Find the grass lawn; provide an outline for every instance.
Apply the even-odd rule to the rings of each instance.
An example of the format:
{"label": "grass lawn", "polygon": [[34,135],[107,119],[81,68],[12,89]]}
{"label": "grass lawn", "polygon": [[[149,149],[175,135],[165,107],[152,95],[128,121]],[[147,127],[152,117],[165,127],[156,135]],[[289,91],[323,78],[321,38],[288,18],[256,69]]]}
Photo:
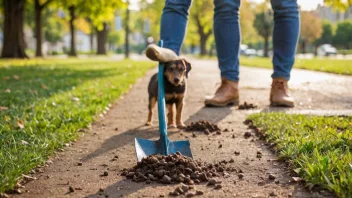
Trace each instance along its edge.
{"label": "grass lawn", "polygon": [[[299,68],[303,69],[320,71],[339,74],[352,75],[352,60],[337,60],[324,58],[320,59],[316,58],[314,59],[296,59],[294,66],[294,68]],[[240,59],[240,64],[246,66],[260,67],[267,68],[272,68],[272,63],[270,58],[256,57],[255,58],[245,57],[242,56]]]}
{"label": "grass lawn", "polygon": [[43,162],[57,149],[61,147],[66,143],[76,139],[79,135],[79,129],[87,128],[92,121],[101,113],[109,109],[109,104],[115,101],[120,95],[128,90],[132,84],[148,70],[156,65],[150,62],[117,61],[88,59],[84,60],[73,59],[61,60],[37,60],[0,60],[0,192],[10,189],[22,175]]}
{"label": "grass lawn", "polygon": [[261,128],[269,141],[276,143],[276,148],[279,152],[279,156],[283,159],[288,161],[292,165],[292,169],[305,179],[307,185],[311,187],[317,185],[327,188],[334,192],[340,197],[352,197],[352,117],[327,117],[317,116],[295,115],[289,115],[281,113],[262,113],[249,116],[257,127]]}

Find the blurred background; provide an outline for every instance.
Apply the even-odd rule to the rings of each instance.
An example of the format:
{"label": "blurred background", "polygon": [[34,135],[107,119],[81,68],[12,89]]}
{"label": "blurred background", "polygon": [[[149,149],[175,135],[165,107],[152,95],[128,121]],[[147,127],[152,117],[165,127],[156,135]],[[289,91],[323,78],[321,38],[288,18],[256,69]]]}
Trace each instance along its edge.
{"label": "blurred background", "polygon": [[[0,13],[0,39],[1,57],[8,58],[17,58],[55,56],[78,56],[104,55],[129,57],[134,54],[141,54],[148,44],[155,43],[159,40],[160,22],[161,15],[164,4],[164,0],[30,0],[1,0]],[[308,58],[328,56],[337,58],[350,59],[352,55],[352,0],[298,0],[301,12],[301,34],[296,54],[301,58]],[[253,57],[259,56],[270,57],[272,53],[271,37],[273,25],[273,14],[269,1],[259,0],[241,0],[240,20],[242,35],[241,55]],[[187,35],[182,49],[182,53],[197,56],[216,56],[215,43],[213,36],[213,0],[194,0],[190,11]]]}

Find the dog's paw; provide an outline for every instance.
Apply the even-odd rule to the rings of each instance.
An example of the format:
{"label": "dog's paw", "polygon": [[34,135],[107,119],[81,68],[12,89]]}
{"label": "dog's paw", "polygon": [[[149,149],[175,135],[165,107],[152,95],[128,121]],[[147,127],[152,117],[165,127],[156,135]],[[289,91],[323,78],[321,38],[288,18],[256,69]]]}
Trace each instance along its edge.
{"label": "dog's paw", "polygon": [[178,123],[177,126],[177,128],[182,129],[186,127],[187,126],[183,123]]}
{"label": "dog's paw", "polygon": [[145,126],[151,126],[153,124],[149,121],[147,122],[146,122]]}
{"label": "dog's paw", "polygon": [[172,124],[168,124],[168,128],[176,128],[176,124],[174,123],[170,123]]}

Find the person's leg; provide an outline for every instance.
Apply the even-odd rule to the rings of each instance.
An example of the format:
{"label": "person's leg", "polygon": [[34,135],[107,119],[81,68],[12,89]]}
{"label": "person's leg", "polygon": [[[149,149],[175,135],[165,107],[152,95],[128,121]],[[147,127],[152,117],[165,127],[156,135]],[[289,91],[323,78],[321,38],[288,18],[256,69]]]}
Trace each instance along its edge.
{"label": "person's leg", "polygon": [[272,85],[270,96],[270,101],[271,105],[276,106],[294,107],[294,98],[290,95],[287,82],[290,78],[290,75],[295,58],[295,53],[299,35],[300,22],[299,11],[297,3],[297,0],[271,0],[272,7],[274,11],[274,21],[273,44],[274,52],[273,59],[272,64],[273,62],[274,71],[272,75],[273,80]]}
{"label": "person's leg", "polygon": [[300,27],[299,10],[297,0],[271,0],[272,7],[274,11],[274,22],[273,43],[273,47],[274,51],[273,58],[274,73],[272,74],[272,78],[283,78],[286,80],[290,80],[290,74],[293,64],[294,64],[296,48],[298,40]]}
{"label": "person's leg", "polygon": [[164,47],[173,50],[179,56],[180,51],[185,35],[188,18],[188,11],[191,4],[191,0],[166,0],[162,15],[161,22],[160,32],[160,36],[164,43]]}
{"label": "person's leg", "polygon": [[214,24],[213,26],[219,67],[221,71],[221,77],[222,77],[235,82],[239,81],[239,50],[241,38],[239,22],[239,14],[240,0],[214,0],[215,9],[214,10]]}
{"label": "person's leg", "polygon": [[220,68],[222,81],[220,86],[213,97],[207,97],[205,101],[205,106],[225,106],[235,104],[236,106],[239,102],[239,93],[238,89],[239,73],[239,50],[241,37],[240,33],[239,20],[239,14],[240,0],[214,0],[215,9],[214,10],[214,32],[219,68]]}

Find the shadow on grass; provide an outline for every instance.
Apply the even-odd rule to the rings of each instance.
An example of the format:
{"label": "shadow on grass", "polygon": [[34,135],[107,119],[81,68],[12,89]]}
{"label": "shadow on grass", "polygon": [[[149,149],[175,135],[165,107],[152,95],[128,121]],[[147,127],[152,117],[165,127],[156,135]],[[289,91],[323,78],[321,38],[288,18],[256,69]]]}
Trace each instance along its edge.
{"label": "shadow on grass", "polygon": [[113,69],[101,69],[97,70],[91,69],[80,70],[80,69],[61,68],[46,66],[17,66],[13,67],[0,67],[0,80],[2,81],[0,84],[0,106],[5,106],[9,107],[12,105],[19,105],[23,108],[25,104],[30,104],[35,101],[39,100],[43,98],[47,98],[56,93],[74,89],[75,86],[78,86],[86,81],[109,76],[113,74]]}

